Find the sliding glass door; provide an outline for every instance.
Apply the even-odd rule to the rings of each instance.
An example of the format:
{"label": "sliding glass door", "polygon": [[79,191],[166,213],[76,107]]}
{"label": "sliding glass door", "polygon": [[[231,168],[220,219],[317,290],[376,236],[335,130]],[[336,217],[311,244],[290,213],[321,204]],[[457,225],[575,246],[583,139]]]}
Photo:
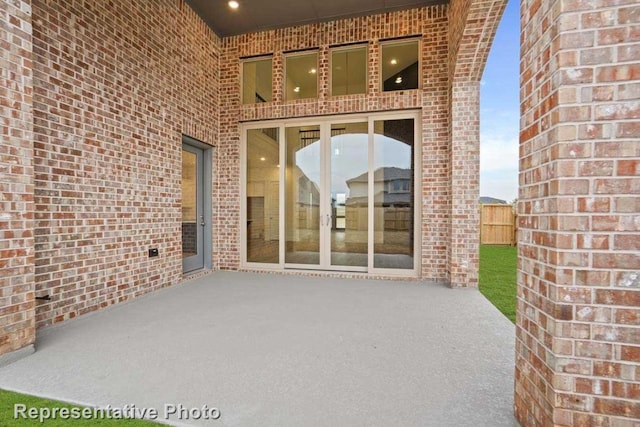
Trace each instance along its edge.
{"label": "sliding glass door", "polygon": [[321,214],[321,149],[320,126],[319,125],[288,127],[285,132],[286,138],[285,201],[285,263],[293,265],[305,265],[318,266],[322,263],[320,257],[321,241],[321,222],[324,218]]}
{"label": "sliding glass door", "polygon": [[368,123],[364,122],[354,123],[335,124],[331,125],[330,143],[328,147],[330,159],[329,165],[329,185],[325,196],[329,209],[327,224],[330,235],[330,265],[348,267],[367,267],[368,261],[368,154]]}
{"label": "sliding glass door", "polygon": [[373,205],[374,241],[373,249],[374,255],[374,268],[412,269],[414,265],[414,157],[414,119],[400,119],[398,120],[382,120],[374,122],[374,198]]}
{"label": "sliding glass door", "polygon": [[247,225],[243,232],[243,263],[278,269],[311,269],[411,274],[416,270],[415,249],[415,179],[417,114],[408,113],[389,117],[375,115],[348,120],[327,119],[303,122],[284,122],[269,128],[251,126],[244,130],[243,159],[243,223]]}
{"label": "sliding glass door", "polygon": [[266,127],[264,128],[250,129],[246,130],[245,183],[244,187],[245,201],[245,234],[246,256],[247,262],[269,264],[279,264],[280,220],[280,201],[279,128]]}

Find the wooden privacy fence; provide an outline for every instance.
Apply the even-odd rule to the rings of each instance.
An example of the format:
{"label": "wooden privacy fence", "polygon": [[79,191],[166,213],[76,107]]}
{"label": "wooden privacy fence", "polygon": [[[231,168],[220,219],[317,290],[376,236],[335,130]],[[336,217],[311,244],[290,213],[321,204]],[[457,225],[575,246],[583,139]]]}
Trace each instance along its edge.
{"label": "wooden privacy fence", "polygon": [[511,205],[497,204],[484,204],[480,206],[480,221],[481,225],[480,230],[480,243],[488,245],[515,245],[516,241],[516,215]]}

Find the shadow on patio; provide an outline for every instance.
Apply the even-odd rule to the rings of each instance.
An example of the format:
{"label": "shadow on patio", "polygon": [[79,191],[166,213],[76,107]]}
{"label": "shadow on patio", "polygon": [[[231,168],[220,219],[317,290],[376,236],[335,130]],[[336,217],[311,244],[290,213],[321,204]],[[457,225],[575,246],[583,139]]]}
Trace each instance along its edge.
{"label": "shadow on patio", "polygon": [[[440,285],[411,282],[336,279],[242,273],[219,272],[38,332],[37,353],[0,369],[0,388],[91,405],[121,407],[127,404],[142,408],[157,408],[162,419],[165,404],[182,405],[186,408],[219,407],[221,419],[206,424],[225,426],[357,426],[517,426],[512,413],[514,340],[514,326],[476,290],[452,290]],[[200,424],[204,421],[180,421],[174,416],[168,422]]]}

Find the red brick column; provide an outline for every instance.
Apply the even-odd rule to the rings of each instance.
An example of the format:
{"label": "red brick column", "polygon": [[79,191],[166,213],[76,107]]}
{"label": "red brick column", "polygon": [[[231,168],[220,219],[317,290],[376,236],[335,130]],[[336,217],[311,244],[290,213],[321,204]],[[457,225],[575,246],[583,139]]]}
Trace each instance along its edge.
{"label": "red brick column", "polygon": [[479,122],[479,81],[468,80],[466,81],[454,81],[452,87],[451,128],[451,205],[450,284],[454,287],[478,287],[479,251],[479,151],[480,147]]}
{"label": "red brick column", "polygon": [[605,0],[597,2],[522,0],[521,105],[518,306],[517,324],[515,412],[522,425],[597,426],[630,426],[640,422],[640,122],[640,34],[638,27],[640,12],[638,5]]}
{"label": "red brick column", "polygon": [[33,160],[32,61],[31,1],[0,0],[0,103],[0,323],[0,365],[7,363],[20,356],[32,352],[35,340],[34,313],[34,272],[33,207],[34,179]]}

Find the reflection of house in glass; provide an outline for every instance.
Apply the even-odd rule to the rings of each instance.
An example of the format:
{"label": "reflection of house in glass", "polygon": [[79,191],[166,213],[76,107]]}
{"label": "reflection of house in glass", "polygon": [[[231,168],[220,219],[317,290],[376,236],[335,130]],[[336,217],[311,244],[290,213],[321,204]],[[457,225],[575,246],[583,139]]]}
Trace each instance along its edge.
{"label": "reflection of house in glass", "polygon": [[[382,207],[410,207],[412,204],[412,196],[411,187],[412,173],[411,169],[405,169],[394,167],[377,168],[374,172],[374,195],[375,205]],[[368,174],[366,173],[347,181],[350,196],[346,203],[347,206],[364,204],[366,207],[368,184]]]}
{"label": "reflection of house in glass", "polygon": [[[413,202],[412,179],[412,170],[395,167],[385,167],[374,170],[374,244],[376,248],[375,252],[382,254],[400,254],[411,255],[411,247],[408,243],[413,242],[411,230],[413,226],[412,219]],[[347,181],[349,196],[346,201],[346,220],[348,229],[359,230],[366,230],[367,224],[367,208],[368,174],[365,173]]]}

